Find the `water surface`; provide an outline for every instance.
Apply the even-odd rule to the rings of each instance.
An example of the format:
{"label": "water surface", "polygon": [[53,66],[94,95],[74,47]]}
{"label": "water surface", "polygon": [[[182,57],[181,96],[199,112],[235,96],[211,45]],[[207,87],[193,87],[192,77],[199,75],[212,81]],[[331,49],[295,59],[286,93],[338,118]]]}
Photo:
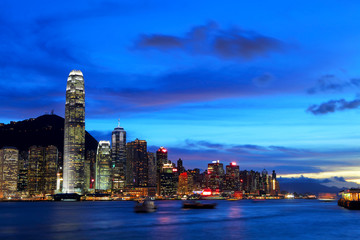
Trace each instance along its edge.
{"label": "water surface", "polygon": [[46,240],[57,239],[146,239],[194,239],[198,240],[207,239],[306,239],[344,239],[357,238],[360,234],[360,211],[348,210],[337,206],[335,202],[320,202],[316,200],[267,200],[257,201],[253,200],[227,201],[215,201],[218,205],[216,209],[181,209],[181,201],[156,201],[159,208],[156,213],[138,214],[133,211],[134,202],[127,201],[121,202],[0,202],[0,239],[42,239]]}

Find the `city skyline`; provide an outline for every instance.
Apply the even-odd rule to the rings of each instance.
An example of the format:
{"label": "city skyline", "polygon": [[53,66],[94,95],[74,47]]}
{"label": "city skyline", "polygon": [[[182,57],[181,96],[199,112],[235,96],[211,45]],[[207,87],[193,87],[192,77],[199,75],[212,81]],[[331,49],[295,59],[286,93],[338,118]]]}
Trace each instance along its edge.
{"label": "city skyline", "polygon": [[9,1],[0,2],[2,14],[0,20],[4,45],[0,47],[1,65],[1,122],[31,118],[53,111],[64,118],[64,77],[71,69],[81,69],[86,79],[86,129],[99,140],[109,140],[119,117],[129,142],[137,138],[146,140],[151,151],[155,152],[160,145],[169,149],[169,159],[174,161],[182,157],[186,168],[200,167],[216,159],[226,164],[236,160],[241,169],[276,169],[278,176],[322,178],[343,177],[349,181],[360,182],[359,150],[360,140],[358,119],[360,102],[357,96],[359,83],[358,57],[360,49],[355,44],[358,38],[357,3],[338,4],[335,0],[322,3],[304,3],[294,6],[287,2],[257,4],[226,1],[221,5],[205,2],[179,4],[162,1],[116,2],[109,1],[104,4],[79,2],[71,4],[70,10],[66,5],[34,1],[42,8],[36,9],[24,0],[20,7]]}

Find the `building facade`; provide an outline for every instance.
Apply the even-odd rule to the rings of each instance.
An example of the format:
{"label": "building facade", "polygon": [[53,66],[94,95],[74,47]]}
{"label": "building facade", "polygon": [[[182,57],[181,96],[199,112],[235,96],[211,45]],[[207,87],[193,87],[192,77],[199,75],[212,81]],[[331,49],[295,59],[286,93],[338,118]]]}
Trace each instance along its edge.
{"label": "building facade", "polygon": [[28,171],[28,181],[27,188],[29,195],[33,196],[40,195],[49,194],[53,194],[57,188],[57,169],[58,151],[57,147],[51,145],[47,147],[36,146],[32,146],[29,148]]}
{"label": "building facade", "polygon": [[96,182],[95,186],[96,190],[100,190],[105,191],[110,190],[112,185],[111,172],[111,155],[110,142],[108,141],[100,141],[98,145],[96,163]]}
{"label": "building facade", "polygon": [[113,184],[112,188],[115,190],[120,189],[124,189],[124,188],[126,184],[126,132],[124,128],[120,127],[120,123],[119,123],[112,133],[112,164]]}
{"label": "building facade", "polygon": [[85,183],[85,97],[84,80],[82,72],[78,70],[71,71],[67,80],[65,114],[64,139],[64,157],[63,180],[63,192],[66,193],[74,193],[72,192],[84,193]]}
{"label": "building facade", "polygon": [[127,163],[126,167],[127,169],[127,177],[126,175],[127,182],[127,186],[132,187],[148,187],[148,172],[149,174],[148,165],[147,144],[148,143],[144,140],[135,139],[137,140],[127,143],[126,147],[127,157],[126,159]]}
{"label": "building facade", "polygon": [[161,185],[161,176],[163,165],[168,163],[168,152],[166,148],[162,147],[160,147],[156,152],[156,176],[157,194],[160,195],[161,195],[160,185]]}
{"label": "building facade", "polygon": [[15,148],[9,147],[5,147],[1,149],[0,150],[0,198],[10,198],[15,197],[17,193],[18,171],[18,167],[19,151]]}

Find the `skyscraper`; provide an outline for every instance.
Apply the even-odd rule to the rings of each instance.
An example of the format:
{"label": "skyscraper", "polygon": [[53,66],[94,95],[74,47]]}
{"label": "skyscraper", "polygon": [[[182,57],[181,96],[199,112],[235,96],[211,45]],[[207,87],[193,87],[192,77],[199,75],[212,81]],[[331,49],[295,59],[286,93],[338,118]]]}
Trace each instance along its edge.
{"label": "skyscraper", "polygon": [[224,170],[223,165],[218,159],[217,161],[213,161],[213,162],[208,164],[208,188],[210,188],[212,190],[220,190],[222,187],[222,181],[224,174]]}
{"label": "skyscraper", "polygon": [[0,198],[8,198],[13,197],[16,195],[17,191],[18,169],[18,163],[19,153],[17,149],[15,148],[9,147],[5,147],[1,149],[0,150]]}
{"label": "skyscraper", "polygon": [[240,189],[240,175],[239,166],[235,163],[237,162],[232,162],[228,165],[226,165],[226,171],[224,185],[224,189],[230,191],[239,191]]}
{"label": "skyscraper", "polygon": [[108,141],[100,141],[98,145],[96,161],[96,181],[95,188],[98,190],[110,190],[111,188],[111,155],[110,142]]}
{"label": "skyscraper", "polygon": [[113,184],[112,188],[116,190],[117,189],[122,189],[125,187],[126,179],[126,132],[124,128],[120,127],[120,123],[119,121],[118,127],[116,127],[112,133],[112,168],[113,180]]}
{"label": "skyscraper", "polygon": [[185,168],[183,166],[183,162],[181,158],[179,158],[178,162],[177,160],[177,165],[178,173],[180,174],[184,172],[185,172]]}
{"label": "skyscraper", "polygon": [[161,186],[161,176],[160,178],[161,172],[162,174],[163,165],[168,163],[168,152],[166,148],[162,147],[161,147],[157,150],[156,155],[156,167],[157,165],[156,174],[157,192],[158,195],[162,194],[161,193],[160,184]]}
{"label": "skyscraper", "polygon": [[85,186],[85,132],[85,99],[84,80],[82,72],[78,70],[71,71],[67,80],[65,114],[64,139],[64,157],[63,180],[63,193],[71,193],[76,192],[83,193]]}
{"label": "skyscraper", "polygon": [[148,187],[148,167],[147,142],[144,140],[135,139],[137,140],[128,143],[126,148],[127,156],[127,185],[131,187]]}
{"label": "skyscraper", "polygon": [[163,165],[160,175],[160,193],[159,195],[167,197],[170,197],[176,194],[177,190],[177,179],[175,176],[174,172],[178,170],[177,169],[173,167],[174,166],[170,163],[167,163]]}
{"label": "skyscraper", "polygon": [[28,178],[28,184],[27,188],[30,195],[53,194],[57,187],[57,169],[58,151],[57,147],[52,145],[47,147],[35,146],[31,146],[29,149],[29,155]]}

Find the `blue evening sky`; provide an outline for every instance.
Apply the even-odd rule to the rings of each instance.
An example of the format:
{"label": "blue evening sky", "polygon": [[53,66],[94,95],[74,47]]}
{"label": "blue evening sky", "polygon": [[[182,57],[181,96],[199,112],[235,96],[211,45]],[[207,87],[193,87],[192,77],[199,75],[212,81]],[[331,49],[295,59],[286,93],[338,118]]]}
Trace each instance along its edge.
{"label": "blue evening sky", "polygon": [[218,159],[226,164],[236,160],[241,169],[276,170],[279,175],[297,177],[301,175],[314,178],[339,177],[360,183],[360,125],[359,121],[360,89],[360,3],[356,1],[230,1],[39,1],[14,1],[2,0],[0,6],[0,123],[36,117],[52,110],[64,117],[66,79],[71,69],[79,69],[84,73],[86,93],[86,129],[99,140],[109,140],[119,117],[130,141],[136,138],[147,140],[149,149],[153,151],[160,146],[168,147],[170,160],[183,159],[185,167],[205,169],[210,161]]}

